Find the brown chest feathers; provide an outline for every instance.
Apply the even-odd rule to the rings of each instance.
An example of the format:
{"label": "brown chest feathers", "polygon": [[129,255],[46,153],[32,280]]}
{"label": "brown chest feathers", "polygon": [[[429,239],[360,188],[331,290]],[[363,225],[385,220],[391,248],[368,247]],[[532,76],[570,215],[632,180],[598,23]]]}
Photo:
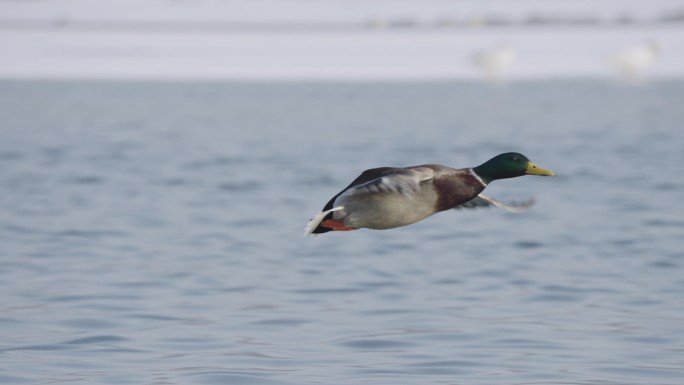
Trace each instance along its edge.
{"label": "brown chest feathers", "polygon": [[438,199],[435,207],[438,211],[442,211],[452,209],[474,198],[484,190],[485,186],[472,175],[468,172],[451,178],[446,177],[440,178],[435,178],[433,182],[438,195]]}

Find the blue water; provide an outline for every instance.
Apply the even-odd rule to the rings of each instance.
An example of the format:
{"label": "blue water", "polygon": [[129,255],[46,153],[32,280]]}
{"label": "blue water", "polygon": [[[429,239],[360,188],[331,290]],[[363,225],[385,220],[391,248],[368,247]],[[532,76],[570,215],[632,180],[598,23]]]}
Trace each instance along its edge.
{"label": "blue water", "polygon": [[[0,384],[243,384],[247,385],[356,384],[639,384],[684,384],[684,107],[684,81],[673,81],[631,86],[587,80],[528,82],[492,86],[474,83],[366,84],[261,84],[56,82],[0,81]],[[559,175],[555,178],[526,177],[495,182],[486,191],[503,201],[535,197],[538,203],[525,215],[491,209],[443,212],[415,225],[387,231],[360,230],[303,238],[304,225],[329,199],[367,167],[437,163],[458,167],[474,166],[503,151],[518,151]]]}

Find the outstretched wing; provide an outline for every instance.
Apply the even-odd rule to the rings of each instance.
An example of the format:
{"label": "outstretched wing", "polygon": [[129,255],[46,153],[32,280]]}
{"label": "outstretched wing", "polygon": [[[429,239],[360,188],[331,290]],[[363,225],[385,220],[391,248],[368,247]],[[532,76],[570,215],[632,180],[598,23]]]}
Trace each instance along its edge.
{"label": "outstretched wing", "polygon": [[418,166],[409,168],[383,168],[379,174],[374,178],[355,185],[354,183],[342,194],[347,196],[357,195],[379,193],[397,193],[405,195],[411,195],[418,191],[422,182],[434,178],[434,172],[431,168]]}
{"label": "outstretched wing", "polygon": [[477,197],[454,208],[457,209],[467,209],[481,207],[487,207],[492,206],[504,209],[505,210],[516,213],[521,213],[527,211],[534,203],[534,199],[532,198],[519,202],[515,202],[505,203],[480,193]]}

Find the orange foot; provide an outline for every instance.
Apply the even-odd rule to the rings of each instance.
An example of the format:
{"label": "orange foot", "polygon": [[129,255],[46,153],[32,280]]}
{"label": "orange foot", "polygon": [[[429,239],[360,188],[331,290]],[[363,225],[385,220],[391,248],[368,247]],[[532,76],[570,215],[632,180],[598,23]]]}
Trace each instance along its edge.
{"label": "orange foot", "polygon": [[331,229],[334,231],[348,231],[355,230],[354,228],[345,226],[342,220],[328,219],[323,221],[322,220],[321,226]]}

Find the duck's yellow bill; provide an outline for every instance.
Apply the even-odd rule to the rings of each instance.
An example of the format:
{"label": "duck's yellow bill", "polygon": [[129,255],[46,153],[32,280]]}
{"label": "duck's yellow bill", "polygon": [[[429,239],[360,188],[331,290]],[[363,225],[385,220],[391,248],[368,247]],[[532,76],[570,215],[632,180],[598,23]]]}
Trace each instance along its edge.
{"label": "duck's yellow bill", "polygon": [[555,176],[556,174],[552,171],[544,169],[536,165],[532,162],[530,161],[527,166],[526,173],[529,175],[550,176]]}

